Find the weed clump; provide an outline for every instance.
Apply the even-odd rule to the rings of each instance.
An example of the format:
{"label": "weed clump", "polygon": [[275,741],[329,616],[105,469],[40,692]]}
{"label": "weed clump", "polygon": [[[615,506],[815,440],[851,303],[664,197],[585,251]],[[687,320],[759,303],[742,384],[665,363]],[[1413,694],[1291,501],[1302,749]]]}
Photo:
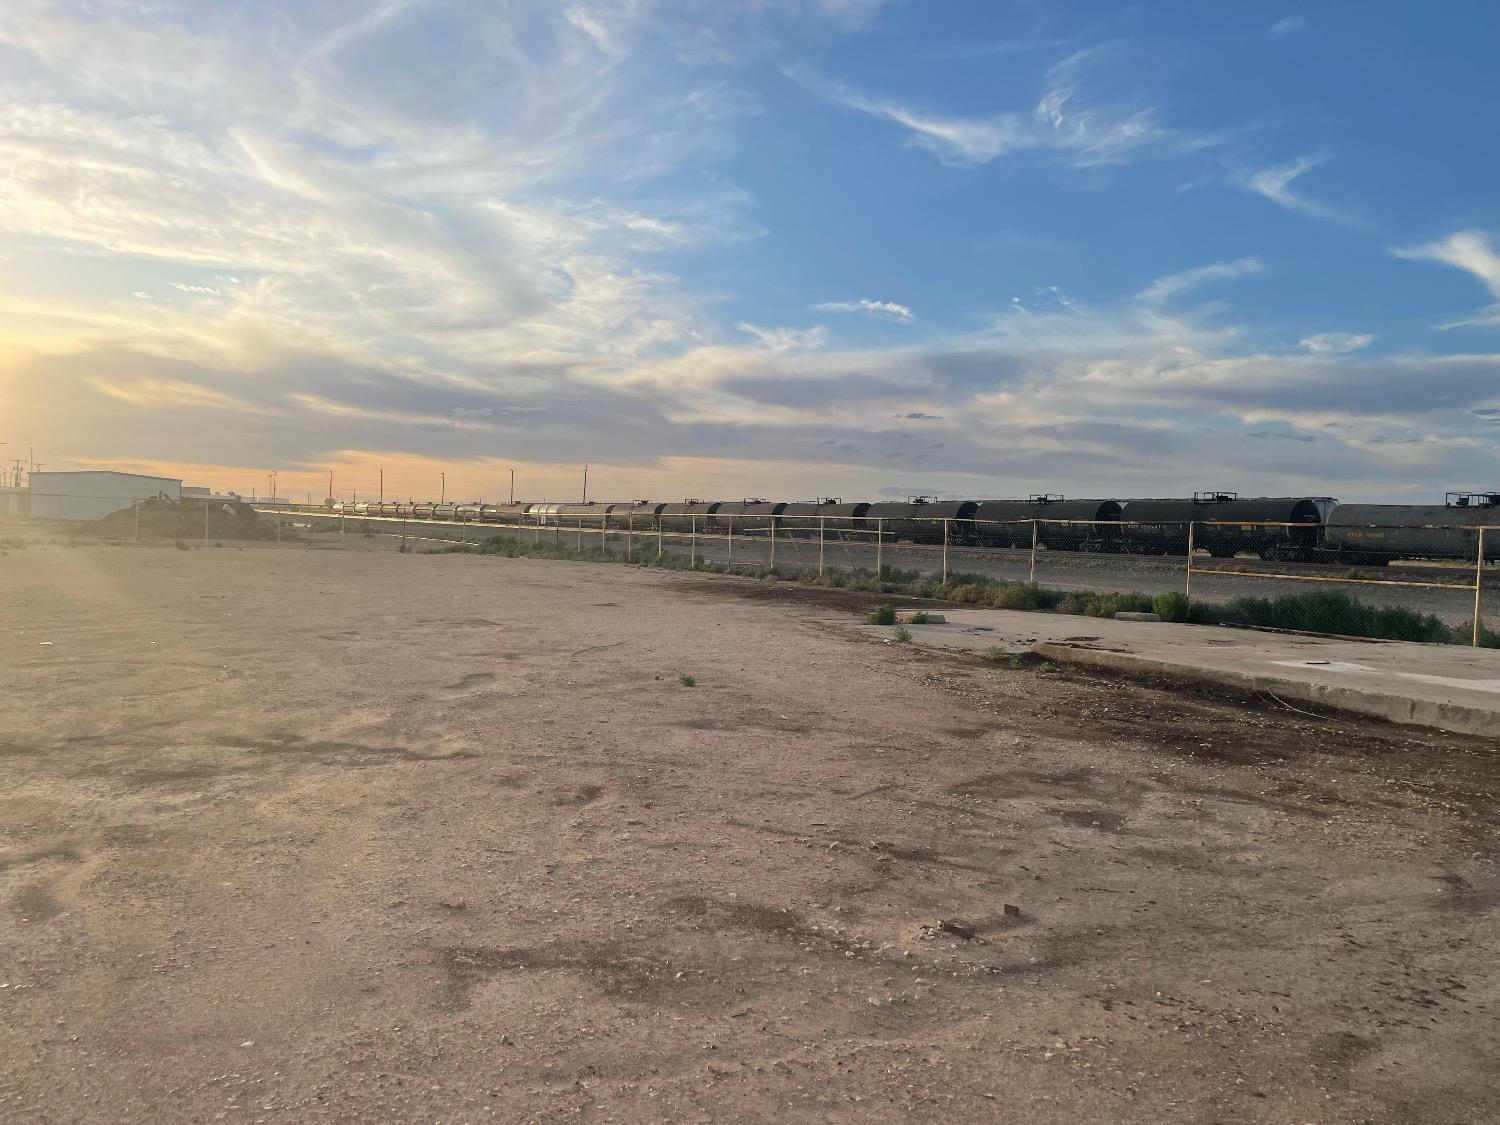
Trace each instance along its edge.
{"label": "weed clump", "polygon": [[1190,601],[1184,593],[1173,592],[1158,595],[1152,599],[1152,612],[1156,613],[1163,621],[1183,623],[1189,621],[1191,610]]}
{"label": "weed clump", "polygon": [[896,620],[896,612],[894,606],[890,604],[883,604],[867,618],[871,625],[894,625]]}
{"label": "weed clump", "polygon": [[1440,643],[1452,639],[1452,630],[1434,615],[1417,613],[1402,607],[1377,607],[1360,602],[1342,591],[1314,591],[1303,594],[1290,594],[1275,598],[1237,598],[1218,608],[1195,607],[1194,619],[1212,617],[1221,622],[1303,631],[1421,642]]}
{"label": "weed clump", "polygon": [[696,678],[689,674],[683,674],[679,676],[679,681],[682,686],[690,688],[696,686],[697,682]]}
{"label": "weed clump", "polygon": [[909,629],[903,626],[898,626],[893,633],[893,639],[899,643],[905,643],[911,641],[913,635]]}

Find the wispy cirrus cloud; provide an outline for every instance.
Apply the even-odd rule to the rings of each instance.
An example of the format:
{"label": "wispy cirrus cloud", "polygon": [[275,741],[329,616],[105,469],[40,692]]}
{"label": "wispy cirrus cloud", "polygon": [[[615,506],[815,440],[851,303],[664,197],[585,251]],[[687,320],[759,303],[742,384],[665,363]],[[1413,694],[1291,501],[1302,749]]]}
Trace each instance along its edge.
{"label": "wispy cirrus cloud", "polygon": [[1315,354],[1343,354],[1361,350],[1369,346],[1376,338],[1371,334],[1328,332],[1303,337],[1299,342],[1299,346],[1305,351]]}
{"label": "wispy cirrus cloud", "polygon": [[1486,234],[1476,230],[1464,230],[1432,243],[1415,247],[1395,249],[1391,252],[1400,258],[1436,261],[1470,273],[1488,289],[1495,303],[1471,316],[1438,326],[1444,329],[1469,326],[1500,326],[1500,258]]}
{"label": "wispy cirrus cloud", "polygon": [[1355,213],[1323,203],[1293,189],[1293,183],[1309,172],[1327,162],[1327,154],[1315,154],[1302,157],[1288,163],[1260,169],[1239,170],[1231,175],[1230,182],[1233,186],[1260,196],[1289,211],[1306,216],[1353,227],[1367,226],[1366,220]]}
{"label": "wispy cirrus cloud", "polygon": [[1308,25],[1307,17],[1300,15],[1291,15],[1277,20],[1271,26],[1271,34],[1276,37],[1284,36],[1305,30]]}
{"label": "wispy cirrus cloud", "polygon": [[804,67],[787,67],[785,73],[808,90],[835,103],[891,123],[905,129],[914,143],[926,148],[945,163],[957,165],[985,164],[1012,154],[1026,152],[1054,153],[1079,168],[1116,163],[1129,159],[1178,154],[1222,143],[1220,135],[1172,130],[1160,124],[1155,106],[1104,105],[1086,98],[1079,75],[1100,52],[1094,47],[1071,54],[1047,71],[1039,97],[1029,110],[1004,111],[984,116],[945,115],[892,98],[862,92]]}
{"label": "wispy cirrus cloud", "polygon": [[874,300],[865,298],[852,301],[837,301],[823,302],[812,306],[815,310],[866,313],[885,319],[908,323],[916,319],[910,307],[894,302]]}
{"label": "wispy cirrus cloud", "polygon": [[1138,294],[1139,299],[1149,303],[1160,303],[1205,284],[1262,273],[1265,267],[1257,257],[1248,256],[1235,260],[1215,263],[1163,276],[1155,280]]}

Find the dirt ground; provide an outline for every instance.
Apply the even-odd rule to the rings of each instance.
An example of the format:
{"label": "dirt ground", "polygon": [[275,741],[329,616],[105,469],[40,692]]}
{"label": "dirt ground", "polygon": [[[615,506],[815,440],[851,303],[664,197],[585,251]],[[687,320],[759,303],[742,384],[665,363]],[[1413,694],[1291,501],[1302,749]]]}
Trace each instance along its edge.
{"label": "dirt ground", "polygon": [[753,582],[585,564],[398,553],[388,540],[182,551],[157,545],[31,546],[0,559],[0,1120],[35,1122],[555,1121],[1488,1122],[1500,1119],[1500,890],[1495,867],[1500,791],[1498,744],[1067,672],[1013,669],[868,640],[853,631],[858,599]]}

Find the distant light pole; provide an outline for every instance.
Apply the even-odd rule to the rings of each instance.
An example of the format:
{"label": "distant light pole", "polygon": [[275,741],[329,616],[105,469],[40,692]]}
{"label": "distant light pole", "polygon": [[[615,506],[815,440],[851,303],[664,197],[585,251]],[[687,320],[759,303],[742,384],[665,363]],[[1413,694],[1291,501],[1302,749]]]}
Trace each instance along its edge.
{"label": "distant light pole", "polygon": [[328,496],[331,501],[334,494],[333,490],[334,472],[330,467],[329,474]]}
{"label": "distant light pole", "polygon": [[515,476],[514,468],[513,467],[509,469],[510,475],[510,491],[509,502],[513,507],[514,503],[514,498]]}
{"label": "distant light pole", "polygon": [[446,476],[445,472],[440,472],[440,504],[445,503],[446,489]]}
{"label": "distant light pole", "polygon": [[587,503],[588,467],[586,464],[583,471],[583,480],[582,503]]}
{"label": "distant light pole", "polygon": [[383,502],[383,467],[379,471],[379,499],[382,504]]}

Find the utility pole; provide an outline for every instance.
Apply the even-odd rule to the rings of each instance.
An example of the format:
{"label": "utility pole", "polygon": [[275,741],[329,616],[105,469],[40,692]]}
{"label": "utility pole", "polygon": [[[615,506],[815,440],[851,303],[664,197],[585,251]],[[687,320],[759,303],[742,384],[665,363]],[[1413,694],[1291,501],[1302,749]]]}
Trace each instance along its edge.
{"label": "utility pole", "polygon": [[513,507],[514,503],[515,474],[513,467],[509,469],[510,475],[510,487],[509,502]]}
{"label": "utility pole", "polygon": [[334,495],[333,489],[334,471],[330,467],[329,472],[328,496],[331,501]]}
{"label": "utility pole", "polygon": [[440,472],[440,504],[445,503],[446,491],[446,476],[445,472]]}
{"label": "utility pole", "polygon": [[383,502],[383,467],[379,471],[379,499],[382,504]]}
{"label": "utility pole", "polygon": [[583,472],[583,483],[582,502],[586,504],[587,500],[588,469],[589,467],[585,464]]}

